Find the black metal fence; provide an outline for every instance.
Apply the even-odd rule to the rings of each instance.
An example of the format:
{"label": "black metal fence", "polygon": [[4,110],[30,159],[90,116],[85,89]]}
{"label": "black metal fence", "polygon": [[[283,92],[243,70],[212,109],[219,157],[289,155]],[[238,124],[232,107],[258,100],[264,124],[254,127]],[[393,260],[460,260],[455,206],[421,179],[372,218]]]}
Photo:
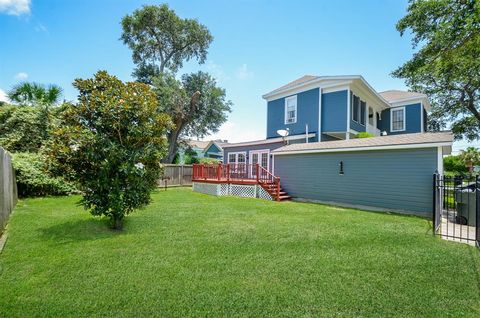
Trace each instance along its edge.
{"label": "black metal fence", "polygon": [[434,234],[439,235],[446,239],[475,244],[480,247],[480,180],[479,176],[446,176],[435,174],[433,176],[433,220]]}

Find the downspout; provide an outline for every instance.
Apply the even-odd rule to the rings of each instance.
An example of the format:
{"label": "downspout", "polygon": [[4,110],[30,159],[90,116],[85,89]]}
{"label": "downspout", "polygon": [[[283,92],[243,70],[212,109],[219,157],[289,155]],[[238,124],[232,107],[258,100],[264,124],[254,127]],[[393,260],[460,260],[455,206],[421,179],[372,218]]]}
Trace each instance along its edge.
{"label": "downspout", "polygon": [[319,91],[319,111],[318,126],[317,141],[323,141],[321,140],[322,132],[322,128],[321,124],[322,116],[322,89],[320,86]]}
{"label": "downspout", "polygon": [[308,137],[309,133],[308,128],[308,124],[306,124],[306,143],[308,143]]}
{"label": "downspout", "polygon": [[351,113],[350,115],[351,103],[351,91],[349,87],[347,90],[347,115],[346,136],[346,140],[349,140],[350,138],[349,132],[350,130],[350,119]]}

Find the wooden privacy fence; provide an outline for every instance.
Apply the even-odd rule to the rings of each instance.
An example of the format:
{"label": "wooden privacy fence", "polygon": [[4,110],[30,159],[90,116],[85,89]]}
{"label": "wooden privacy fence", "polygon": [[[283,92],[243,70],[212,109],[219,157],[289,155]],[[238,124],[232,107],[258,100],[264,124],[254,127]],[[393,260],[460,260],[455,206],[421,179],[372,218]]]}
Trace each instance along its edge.
{"label": "wooden privacy fence", "polygon": [[164,169],[163,175],[160,181],[160,186],[188,186],[192,185],[192,175],[193,173],[192,169],[192,165],[165,164]]}
{"label": "wooden privacy fence", "polygon": [[2,233],[7,223],[9,217],[11,213],[17,202],[17,189],[15,175],[12,164],[12,159],[10,154],[0,147],[0,233]]}

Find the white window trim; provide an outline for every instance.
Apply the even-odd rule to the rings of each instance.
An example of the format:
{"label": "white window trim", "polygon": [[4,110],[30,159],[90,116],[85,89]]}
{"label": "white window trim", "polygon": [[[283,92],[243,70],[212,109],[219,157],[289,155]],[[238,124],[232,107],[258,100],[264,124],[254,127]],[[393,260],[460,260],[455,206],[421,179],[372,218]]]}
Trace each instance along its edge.
{"label": "white window trim", "polygon": [[[401,132],[406,130],[406,111],[405,107],[397,107],[395,108],[391,108],[390,111],[390,131],[393,132]],[[395,130],[393,128],[393,111],[403,110],[403,129]]]}
{"label": "white window trim", "polygon": [[[297,108],[298,110],[297,99],[297,95],[295,95],[285,98],[284,113],[284,123],[285,125],[290,124],[295,124],[297,121],[298,115]],[[287,122],[287,116],[288,110],[287,112],[288,107],[287,107],[289,99],[290,100],[294,100],[295,102],[295,120],[292,122]]]}
{"label": "white window trim", "polygon": [[420,109],[421,115],[421,131],[422,133],[425,132],[424,121],[424,108],[423,103],[422,101]]}
{"label": "white window trim", "polygon": [[[352,96],[351,101],[351,111],[352,117],[351,115],[351,120],[356,123],[360,123],[356,120],[355,121],[354,115],[355,111],[354,113],[355,108],[354,107],[355,97],[359,99],[360,100],[359,96],[355,95],[354,91],[353,93],[352,91],[351,96]],[[360,117],[359,113],[360,107],[359,107],[357,111],[357,116]]]}
{"label": "white window trim", "polygon": [[[358,124],[359,124],[365,128],[368,122],[368,105],[367,101],[363,101],[360,97],[359,114],[359,120]],[[363,118],[365,122],[362,125],[362,102],[366,103],[365,104],[365,113]]]}
{"label": "white window trim", "polygon": [[256,153],[260,156],[258,157],[261,158],[261,154],[263,153],[267,153],[267,170],[270,171],[270,150],[268,149],[263,149],[259,150],[253,150],[249,151],[249,164],[253,164],[252,160],[253,158],[253,156],[252,155]]}
{"label": "white window trim", "polygon": [[[242,151],[240,152],[228,152],[227,161],[228,165],[230,163],[236,164],[240,163],[238,161],[238,156],[239,154],[243,154],[245,156],[245,160],[244,164],[247,164],[247,153],[246,151]],[[235,162],[230,162],[229,159],[230,155],[235,155]]]}

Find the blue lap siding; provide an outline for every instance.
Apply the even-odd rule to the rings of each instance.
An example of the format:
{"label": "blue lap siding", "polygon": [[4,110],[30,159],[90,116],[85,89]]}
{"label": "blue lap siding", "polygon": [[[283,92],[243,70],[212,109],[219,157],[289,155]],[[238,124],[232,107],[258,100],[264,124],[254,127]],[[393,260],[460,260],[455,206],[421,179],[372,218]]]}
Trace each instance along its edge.
{"label": "blue lap siding", "polygon": [[[381,120],[379,123],[379,129],[382,131],[387,131],[387,134],[392,135],[410,133],[415,133],[422,132],[422,112],[424,112],[424,123],[426,120],[426,115],[421,104],[415,104],[397,107],[392,107],[383,111],[382,110]],[[390,121],[391,110],[396,108],[400,108],[405,106],[405,114],[406,126],[404,131],[395,132],[391,132]]]}
{"label": "blue lap siding", "polygon": [[297,123],[285,124],[285,97],[268,102],[267,107],[267,138],[272,138],[279,137],[276,130],[289,128],[290,135],[306,134],[306,125],[308,125],[309,133],[316,133],[318,129],[319,109],[319,88],[309,90],[296,94],[297,98]]}
{"label": "blue lap siding", "polygon": [[[224,154],[223,161],[224,163],[228,163],[228,155],[229,153],[238,152],[246,152],[247,160],[246,164],[247,163],[249,163],[250,158],[249,151],[256,150],[262,150],[267,149],[271,151],[272,151],[285,145],[282,141],[278,143],[272,143],[244,146],[224,147]],[[269,162],[270,170],[272,167],[272,156],[270,153],[270,160],[269,158],[270,164]]]}
{"label": "blue lap siding", "polygon": [[340,91],[322,94],[322,109],[321,128],[322,132],[346,132],[347,128],[347,90],[342,90],[344,91]]}
{"label": "blue lap siding", "polygon": [[[403,211],[425,216],[431,216],[432,188],[432,176],[437,167],[437,148],[432,148],[419,149],[364,151],[309,154],[275,155],[275,169],[274,174],[280,177],[282,186],[288,193],[294,197],[313,200],[342,203],[352,205],[370,207],[395,211]],[[342,160],[344,175],[339,174],[339,165]]]}

